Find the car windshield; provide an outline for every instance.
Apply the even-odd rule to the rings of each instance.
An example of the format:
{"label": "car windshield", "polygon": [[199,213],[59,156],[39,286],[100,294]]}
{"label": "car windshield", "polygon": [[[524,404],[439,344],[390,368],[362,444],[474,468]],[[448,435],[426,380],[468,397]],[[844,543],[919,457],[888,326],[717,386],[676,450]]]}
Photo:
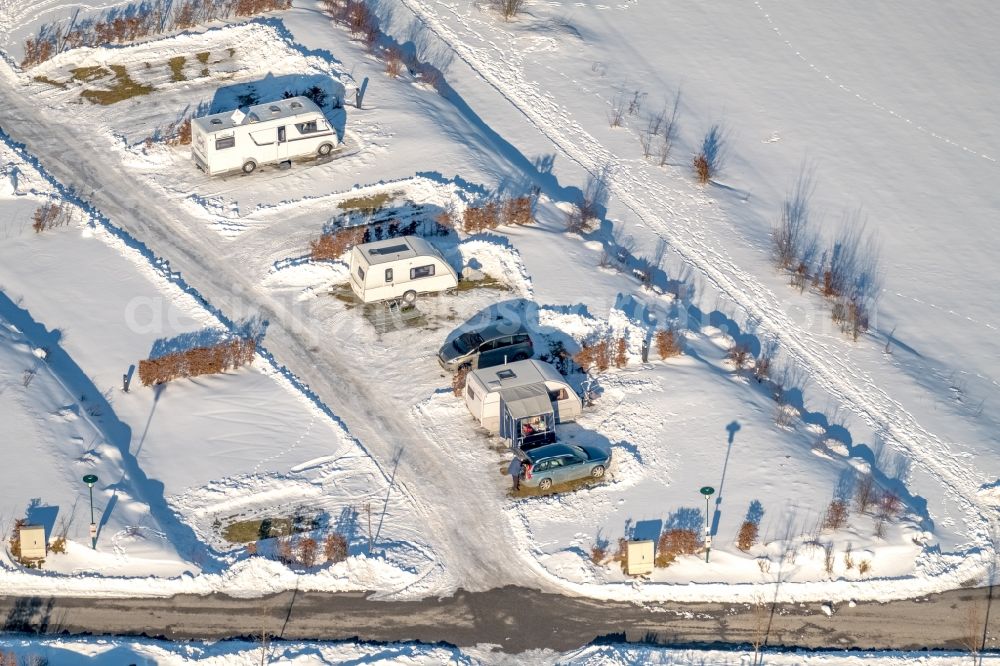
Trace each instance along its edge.
{"label": "car windshield", "polygon": [[570,448],[580,459],[585,460],[589,460],[590,456],[586,452],[585,450],[580,447],[576,445],[571,445]]}
{"label": "car windshield", "polygon": [[483,341],[481,336],[477,333],[471,332],[467,332],[455,339],[453,343],[454,348],[461,353],[466,353],[477,347]]}

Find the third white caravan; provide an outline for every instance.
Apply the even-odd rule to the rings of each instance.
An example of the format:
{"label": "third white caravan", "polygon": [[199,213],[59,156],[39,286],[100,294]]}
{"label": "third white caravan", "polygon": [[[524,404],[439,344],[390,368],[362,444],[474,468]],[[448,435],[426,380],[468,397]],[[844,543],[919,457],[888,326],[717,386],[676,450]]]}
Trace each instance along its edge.
{"label": "third white caravan", "polygon": [[192,156],[197,166],[209,175],[242,170],[249,175],[261,165],[279,163],[300,157],[328,155],[339,143],[338,135],[319,107],[307,97],[294,97],[273,102],[251,106],[246,113],[239,109],[192,119]]}

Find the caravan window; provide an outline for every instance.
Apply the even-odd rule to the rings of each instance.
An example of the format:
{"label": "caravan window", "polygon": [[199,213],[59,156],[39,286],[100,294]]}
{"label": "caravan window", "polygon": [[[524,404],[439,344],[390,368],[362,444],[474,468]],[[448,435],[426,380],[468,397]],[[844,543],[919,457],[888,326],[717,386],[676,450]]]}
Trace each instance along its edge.
{"label": "caravan window", "polygon": [[358,265],[357,269],[357,273],[359,277],[363,284],[365,277],[365,273],[362,267]]}
{"label": "caravan window", "polygon": [[412,268],[410,270],[410,280],[434,276],[435,272],[435,266],[434,264]]}
{"label": "caravan window", "polygon": [[565,388],[560,388],[560,389],[549,391],[549,397],[550,401],[560,401],[568,399],[568,394]]}
{"label": "caravan window", "polygon": [[385,282],[390,284],[393,280],[393,270],[392,268],[389,268],[385,269]]}
{"label": "caravan window", "polygon": [[222,137],[216,137],[215,144],[215,149],[220,150],[235,147],[235,136],[234,136]]}
{"label": "caravan window", "polygon": [[298,130],[299,134],[307,134],[314,133],[318,131],[317,122],[316,120],[306,122],[302,123],[298,123],[295,125],[297,130]]}
{"label": "caravan window", "polygon": [[476,396],[474,391],[470,383],[467,382],[466,387],[467,394],[468,396],[471,400],[475,400]]}
{"label": "caravan window", "polygon": [[277,138],[278,142],[286,142],[286,127],[282,126],[277,129]]}

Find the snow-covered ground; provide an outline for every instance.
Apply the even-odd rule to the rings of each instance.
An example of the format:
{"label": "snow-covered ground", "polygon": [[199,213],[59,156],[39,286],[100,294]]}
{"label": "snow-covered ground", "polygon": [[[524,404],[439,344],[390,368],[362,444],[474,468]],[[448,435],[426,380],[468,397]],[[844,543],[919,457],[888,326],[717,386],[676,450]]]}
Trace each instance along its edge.
{"label": "snow-covered ground", "polygon": [[[770,589],[791,600],[905,597],[986,580],[996,518],[998,373],[996,299],[988,278],[996,245],[998,131],[987,122],[997,100],[991,20],[945,22],[942,8],[855,4],[819,10],[769,1],[724,8],[636,0],[615,5],[529,2],[524,15],[507,24],[475,3],[411,0],[373,1],[391,35],[443,70],[451,89],[443,97],[407,74],[388,80],[378,61],[304,0],[276,17],[113,48],[69,50],[26,73],[3,66],[13,133],[43,121],[52,131],[29,142],[43,166],[66,151],[84,161],[88,200],[135,201],[111,230],[81,210],[74,224],[35,236],[28,221],[37,204],[55,193],[28,156],[7,146],[2,152],[0,278],[6,305],[0,404],[39,456],[21,462],[24,481],[2,491],[5,522],[20,516],[32,497],[73,516],[70,553],[46,562],[53,591],[109,593],[103,577],[160,576],[156,593],[221,589],[244,593],[292,586],[298,577],[267,558],[249,558],[221,540],[218,525],[234,518],[310,513],[358,522],[358,507],[376,505],[386,518],[370,555],[360,526],[350,561],[306,576],[309,586],[418,595],[516,582],[599,597],[750,600]],[[452,330],[498,304],[524,315],[540,352],[561,341],[570,352],[608,333],[627,339],[629,367],[571,381],[597,398],[563,437],[612,449],[615,461],[605,483],[553,496],[510,498],[503,447],[477,430],[433,356]],[[475,235],[433,235],[456,269],[476,269],[501,283],[422,301],[423,320],[400,330],[378,331],[345,296],[346,266],[307,260],[309,242],[359,198],[385,196],[384,210],[432,230],[435,215],[475,205],[495,189],[519,194],[538,187],[537,225]],[[186,148],[165,144],[158,133],[188,112],[223,109],[253,85],[263,97],[318,84],[347,100],[369,78],[364,107],[328,110],[344,130],[346,145],[334,160],[265,169],[251,177],[207,178],[191,166]],[[786,191],[803,169],[815,169],[814,215],[831,237],[844,214],[860,209],[880,242],[885,286],[869,333],[853,343],[833,325],[820,295],[793,290],[771,264],[768,236]],[[117,387],[128,366],[181,336],[219,336],[257,315],[267,320],[262,355],[251,369],[124,394]],[[654,538],[666,527],[700,528],[708,517],[714,535],[711,563],[690,556],[640,582],[626,580],[615,565],[591,563],[591,546],[625,537]],[[842,530],[820,529],[830,499],[867,474],[900,499],[901,510],[877,536],[873,516],[854,511]],[[639,138],[646,116],[681,89],[678,142],[665,168],[642,159]],[[605,221],[583,237],[562,232],[563,215],[590,175],[604,171],[609,192]],[[786,414],[776,419],[775,386],[736,371],[725,357],[733,342],[774,347]],[[707,188],[693,183],[688,165],[704,131],[721,122],[729,141],[727,169]],[[111,480],[97,493],[106,521],[96,554],[88,550],[79,475],[90,469]],[[641,341],[667,320],[682,326],[688,351],[676,359],[640,361]],[[81,100],[81,92],[111,86],[112,65],[154,90],[105,107]],[[52,5],[30,16],[0,4],[12,36],[57,13]],[[734,543],[747,514],[760,523],[760,542],[744,554]],[[607,111],[632,97],[642,102],[619,129],[608,127]],[[183,268],[178,275],[139,250],[144,242]],[[659,266],[645,287],[633,273],[644,258]],[[59,363],[43,363],[32,350],[57,345]],[[946,88],[913,84],[903,65]],[[7,566],[12,586],[39,578]],[[717,487],[707,515],[697,488]],[[184,56],[183,81],[173,75],[167,61]],[[871,32],[888,21],[901,27],[889,37]],[[96,417],[76,394],[101,403]],[[40,370],[28,386],[20,385],[29,366]]]}
{"label": "snow-covered ground", "polygon": [[[571,652],[530,651],[515,655],[494,652],[490,645],[464,649],[418,644],[314,643],[276,642],[263,648],[258,644],[235,641],[211,643],[178,643],[133,639],[70,638],[48,639],[7,637],[0,639],[0,654],[11,653],[23,658],[44,657],[51,664],[73,666],[85,664],[98,666],[128,663],[153,663],[163,666],[201,665],[206,666],[247,665],[261,663],[262,651],[268,664],[294,666],[334,664],[404,664],[411,666],[457,664],[470,666],[496,664],[591,666],[615,664],[659,664],[675,666],[745,666],[753,656],[750,652],[680,649],[618,645],[587,646]],[[766,663],[775,666],[857,666],[957,666],[968,662],[970,656],[956,653],[929,654],[925,652],[845,652],[836,653],[766,652]]]}

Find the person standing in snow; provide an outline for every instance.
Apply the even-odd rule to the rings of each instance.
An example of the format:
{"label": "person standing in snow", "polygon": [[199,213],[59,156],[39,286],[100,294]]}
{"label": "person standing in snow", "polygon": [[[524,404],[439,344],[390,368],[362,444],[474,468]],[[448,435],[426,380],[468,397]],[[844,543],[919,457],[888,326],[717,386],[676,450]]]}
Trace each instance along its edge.
{"label": "person standing in snow", "polygon": [[508,473],[512,478],[514,492],[519,491],[520,487],[520,480],[522,472],[522,464],[520,459],[515,455],[508,467]]}

